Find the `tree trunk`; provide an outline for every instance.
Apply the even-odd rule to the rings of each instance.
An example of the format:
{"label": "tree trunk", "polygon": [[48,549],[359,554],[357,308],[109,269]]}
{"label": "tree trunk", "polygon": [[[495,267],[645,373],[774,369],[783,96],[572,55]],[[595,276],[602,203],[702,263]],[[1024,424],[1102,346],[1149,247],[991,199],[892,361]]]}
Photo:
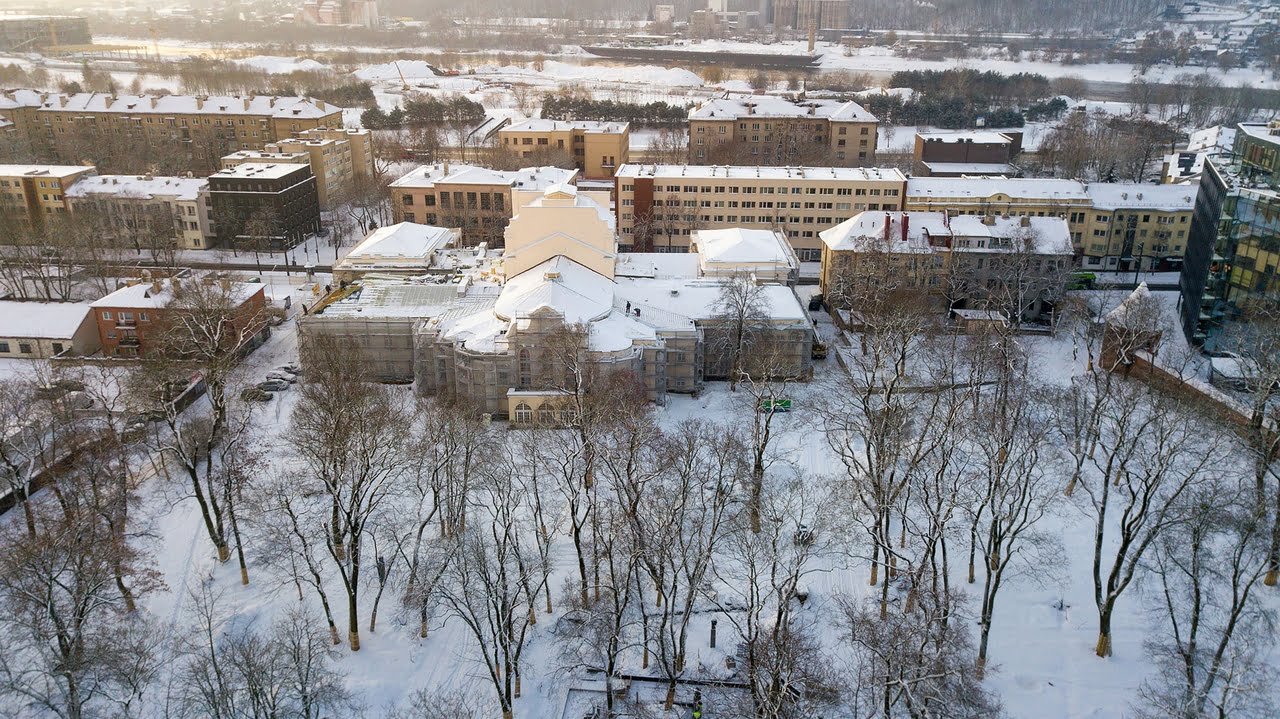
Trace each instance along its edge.
{"label": "tree trunk", "polygon": [[1095,648],[1095,652],[1098,657],[1106,658],[1112,656],[1111,615],[1111,608],[1104,608],[1100,613],[1099,634]]}

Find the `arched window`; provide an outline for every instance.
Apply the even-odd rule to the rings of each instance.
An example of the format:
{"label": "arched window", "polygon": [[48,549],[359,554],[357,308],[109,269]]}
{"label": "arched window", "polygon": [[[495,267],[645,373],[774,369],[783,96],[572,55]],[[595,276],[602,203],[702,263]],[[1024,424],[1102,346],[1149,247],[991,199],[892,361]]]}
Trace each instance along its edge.
{"label": "arched window", "polygon": [[515,407],[515,420],[516,424],[531,424],[533,420],[533,413],[532,409],[528,404],[521,402]]}
{"label": "arched window", "polygon": [[549,404],[543,404],[538,411],[538,418],[539,424],[546,425],[551,425],[555,424],[555,413]]}
{"label": "arched window", "polygon": [[521,388],[528,388],[531,383],[531,368],[530,353],[527,348],[521,348],[518,354],[518,386]]}

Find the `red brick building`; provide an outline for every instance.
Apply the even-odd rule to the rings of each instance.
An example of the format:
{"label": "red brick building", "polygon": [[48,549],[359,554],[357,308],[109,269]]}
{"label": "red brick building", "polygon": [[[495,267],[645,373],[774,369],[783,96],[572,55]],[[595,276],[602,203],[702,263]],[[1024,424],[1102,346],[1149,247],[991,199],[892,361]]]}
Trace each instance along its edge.
{"label": "red brick building", "polygon": [[[136,357],[145,353],[148,333],[156,331],[163,326],[171,303],[175,300],[175,281],[179,295],[183,290],[183,283],[195,283],[204,281],[199,279],[145,281],[121,288],[89,304],[98,332],[103,354],[109,357]],[[219,285],[237,306],[236,315],[237,321],[250,328],[234,335],[248,338],[256,336],[266,325],[266,302],[264,288],[260,283],[235,283]]]}

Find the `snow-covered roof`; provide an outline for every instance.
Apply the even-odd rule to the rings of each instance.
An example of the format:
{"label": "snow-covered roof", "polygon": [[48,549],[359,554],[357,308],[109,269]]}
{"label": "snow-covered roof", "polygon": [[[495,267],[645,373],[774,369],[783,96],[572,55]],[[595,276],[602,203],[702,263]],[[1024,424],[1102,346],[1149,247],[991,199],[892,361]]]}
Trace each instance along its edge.
{"label": "snow-covered roof", "polygon": [[226,155],[221,158],[224,162],[234,162],[242,164],[246,162],[271,162],[296,164],[309,163],[311,158],[307,152],[273,152],[258,150],[240,150]]}
{"label": "snow-covered roof", "polygon": [[1088,200],[1090,196],[1084,183],[1075,180],[1031,178],[964,178],[911,177],[906,184],[906,193],[909,198],[924,199],[935,198],[989,200],[998,194],[1012,198],[1067,201],[1072,200]]}
{"label": "snow-covered roof", "polygon": [[318,313],[326,317],[354,317],[415,319],[439,316],[459,304],[472,308],[491,307],[497,291],[488,294],[476,293],[472,296],[464,296],[458,282],[422,282],[398,279],[366,279],[360,282],[357,288],[345,296],[324,306]]}
{"label": "snow-covered roof", "polygon": [[961,130],[959,131],[935,131],[917,132],[917,136],[927,142],[952,143],[997,144],[1009,144],[1013,141],[1007,134],[988,130]]}
{"label": "snow-covered roof", "polygon": [[[174,298],[171,280],[164,280],[159,282],[159,290],[150,282],[140,282],[120,288],[99,299],[88,304],[91,308],[159,309],[168,306]],[[242,304],[254,295],[263,291],[264,285],[257,283],[234,282],[231,286],[227,296],[231,301]]]}
{"label": "snow-covered roof", "polygon": [[956,177],[964,175],[995,175],[1006,176],[1018,174],[1020,169],[1014,165],[1006,163],[945,162],[923,162],[922,164],[929,170],[930,176],[951,176]]}
{"label": "snow-covered roof", "polygon": [[950,237],[946,212],[904,212],[864,211],[818,234],[825,245],[834,251],[862,251],[877,249],[897,253],[931,253],[930,236]]}
{"label": "snow-covered roof", "polygon": [[242,178],[265,179],[280,179],[298,171],[305,165],[298,163],[274,162],[245,162],[218,171],[209,177],[214,178]]}
{"label": "snow-covered roof", "polygon": [[619,134],[629,129],[629,122],[571,121],[534,118],[514,123],[501,129],[499,133],[564,131],[569,130],[579,130],[589,133],[602,133]]}
{"label": "snow-covered roof", "polygon": [[[629,301],[633,311],[640,309],[639,321],[661,330],[685,330],[694,328],[694,322],[714,319],[720,309],[723,281],[712,279],[647,279],[619,278],[616,283],[615,306]],[[771,322],[808,322],[808,315],[791,288],[780,283],[760,286],[761,304]]]}
{"label": "snow-covered roof", "polygon": [[999,251],[1003,247],[998,243],[985,243],[984,247],[965,246],[963,238],[982,238],[998,240],[1007,240],[1024,236],[1035,241],[1034,252],[1047,255],[1069,255],[1073,253],[1070,229],[1066,221],[1058,217],[1004,216],[992,216],[960,215],[949,219],[950,234],[955,238],[951,248],[963,251]]}
{"label": "snow-covered roof", "polygon": [[81,326],[90,310],[90,305],[82,303],[67,303],[0,301],[0,338],[64,339],[72,337]]}
{"label": "snow-covered roof", "polygon": [[703,263],[753,264],[758,263],[773,263],[791,265],[793,260],[784,235],[780,232],[772,230],[737,228],[695,230],[690,243],[695,245]]}
{"label": "snow-covered roof", "polygon": [[677,278],[697,278],[699,270],[699,254],[687,252],[653,253],[624,253],[617,254],[615,269],[615,277],[672,279]]}
{"label": "snow-covered roof", "polygon": [[1172,212],[1193,210],[1198,188],[1193,186],[1168,184],[1158,185],[1118,183],[1090,183],[1087,188],[1094,208],[1100,210],[1143,209]]}
{"label": "snow-covered roof", "polygon": [[1233,147],[1237,133],[1236,129],[1220,125],[1192,132],[1189,135],[1187,150],[1191,152],[1220,151],[1230,151]]}
{"label": "snow-covered roof", "polygon": [[748,117],[785,118],[817,117],[837,121],[862,122],[874,123],[879,120],[856,102],[821,99],[812,99],[793,101],[783,97],[767,95],[748,95],[738,97],[718,98],[709,100],[689,113],[690,120],[737,119]]}
{"label": "snow-covered roof", "polygon": [[603,317],[613,309],[614,283],[607,278],[566,257],[558,255],[508,279],[503,287],[494,310],[501,319],[511,320],[527,317],[535,311],[544,308],[563,314],[567,323],[589,322]]}
{"label": "snow-covered roof", "polygon": [[318,99],[295,96],[244,95],[238,96],[144,95],[115,95],[108,93],[79,93],[70,95],[54,94],[21,95],[16,101],[23,106],[36,106],[42,111],[111,113],[128,115],[151,114],[169,115],[207,113],[213,115],[260,116],[285,119],[290,118],[320,119],[343,111],[344,109]]}
{"label": "snow-covered roof", "polygon": [[1274,132],[1271,124],[1267,123],[1239,123],[1237,126],[1238,130],[1253,139],[1258,140],[1274,145],[1280,146],[1280,125],[1275,125]]}
{"label": "snow-covered roof", "polygon": [[1150,304],[1152,296],[1147,284],[1143,282],[1136,287],[1120,304],[1105,315],[1105,321],[1114,324],[1131,329],[1158,329],[1147,326],[1152,319],[1150,311],[1142,311],[1146,308],[1151,308]]}
{"label": "snow-covered roof", "polygon": [[61,178],[89,171],[95,171],[93,167],[78,165],[37,165],[29,164],[23,165],[13,164],[0,165],[0,176],[7,177],[19,177],[23,176],[38,177],[54,177]]}
{"label": "snow-covered roof", "polygon": [[22,107],[35,107],[40,105],[48,94],[39,91],[27,89],[9,89],[0,94],[0,110],[11,109]]}
{"label": "snow-covered roof", "polygon": [[905,181],[905,177],[899,170],[890,168],[846,167],[788,167],[701,165],[661,165],[628,163],[619,167],[615,176],[623,179],[643,177],[657,179],[691,180],[704,179],[741,179],[839,181]]}
{"label": "snow-covered roof", "polygon": [[406,222],[402,222],[379,228],[370,233],[345,256],[344,260],[385,258],[424,259],[428,258],[437,250],[448,246],[455,238],[455,232],[447,228]]}
{"label": "snow-covered roof", "polygon": [[553,185],[569,183],[575,178],[577,171],[548,166],[525,168],[515,171],[494,170],[477,166],[446,163],[420,166],[391,183],[392,188],[429,188],[437,184],[503,185],[524,190],[541,190]]}
{"label": "snow-covered roof", "polygon": [[208,190],[208,180],[203,177],[179,177],[124,175],[99,175],[80,178],[64,194],[70,198],[99,197],[114,197],[139,199],[170,198],[182,201],[196,201],[202,191]]}

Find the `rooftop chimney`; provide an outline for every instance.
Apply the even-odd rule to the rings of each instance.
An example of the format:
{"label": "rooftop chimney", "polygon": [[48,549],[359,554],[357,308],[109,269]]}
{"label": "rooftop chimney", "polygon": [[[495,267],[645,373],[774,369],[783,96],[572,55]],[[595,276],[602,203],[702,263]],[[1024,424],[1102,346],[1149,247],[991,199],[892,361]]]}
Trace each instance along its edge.
{"label": "rooftop chimney", "polygon": [[154,109],[157,107],[159,98],[156,96],[151,96],[149,99],[151,108]]}
{"label": "rooftop chimney", "polygon": [[906,243],[908,239],[909,227],[909,213],[903,212],[901,216],[902,218],[902,225],[901,236],[902,242]]}

